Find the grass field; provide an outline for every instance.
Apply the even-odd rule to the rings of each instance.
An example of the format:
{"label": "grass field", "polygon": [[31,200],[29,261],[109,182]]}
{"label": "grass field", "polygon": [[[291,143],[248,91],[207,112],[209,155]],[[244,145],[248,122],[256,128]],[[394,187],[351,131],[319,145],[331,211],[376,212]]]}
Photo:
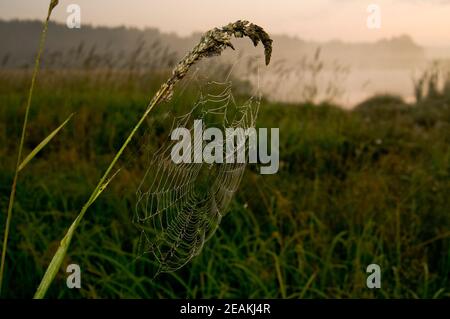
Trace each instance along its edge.
{"label": "grass field", "polygon": [[[415,105],[407,105],[392,97],[376,97],[353,111],[346,111],[331,105],[288,105],[263,101],[257,122],[258,127],[280,127],[280,169],[277,175],[260,175],[255,166],[249,166],[228,213],[215,236],[206,244],[202,253],[181,270],[153,278],[151,255],[135,261],[139,235],[132,223],[136,187],[141,171],[127,162],[133,155],[128,154],[122,164],[125,168],[89,210],[76,235],[63,266],[49,292],[48,298],[237,298],[450,298],[450,95],[445,92],[424,99]],[[12,298],[32,296],[62,237],[84,203],[113,155],[164,78],[160,75],[45,71],[40,75],[33,99],[25,154],[72,113],[77,112],[72,120],[54,140],[29,165],[20,176],[11,229],[3,296]],[[27,72],[0,71],[0,235],[3,236],[6,209],[13,175],[17,148],[30,76]],[[162,113],[166,106],[160,105],[153,115],[148,134],[156,144],[168,134]],[[82,288],[71,290],[66,287],[64,268],[71,263],[79,264],[82,271]],[[380,264],[382,271],[382,288],[371,290],[366,287],[366,266],[372,263]],[[182,97],[175,97],[170,109],[181,110],[185,101],[195,95],[195,90],[189,88]]]}

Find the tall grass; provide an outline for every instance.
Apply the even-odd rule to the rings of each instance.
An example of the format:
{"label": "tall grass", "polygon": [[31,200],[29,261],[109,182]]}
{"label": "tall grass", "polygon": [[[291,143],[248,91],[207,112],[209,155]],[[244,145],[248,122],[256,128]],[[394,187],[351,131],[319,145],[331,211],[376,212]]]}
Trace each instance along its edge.
{"label": "tall grass", "polygon": [[[135,196],[129,185],[136,171],[117,175],[106,196],[98,197],[111,179],[112,162],[99,183],[95,183],[97,175],[101,176],[106,158],[115,160],[124,135],[128,133],[130,120],[140,116],[140,105],[146,102],[149,86],[155,92],[161,82],[161,76],[133,74],[136,86],[129,86],[122,74],[96,74],[84,73],[66,74],[48,73],[44,78],[43,88],[34,94],[35,103],[45,113],[36,120],[35,132],[44,134],[44,128],[61,120],[51,112],[59,105],[62,112],[78,112],[81,116],[74,126],[64,131],[64,143],[54,143],[39,161],[33,161],[17,195],[17,231],[10,234],[14,250],[9,249],[16,266],[9,271],[10,296],[23,297],[36,286],[35,274],[42,273],[57,244],[53,239],[66,231],[66,225],[76,218],[60,247],[45,275],[36,297],[44,297],[62,262],[74,260],[83,267],[83,289],[70,291],[61,282],[48,292],[52,297],[195,298],[281,298],[431,298],[450,297],[450,218],[447,213],[450,184],[450,115],[448,90],[423,96],[418,104],[408,105],[398,98],[374,98],[350,113],[329,105],[262,103],[258,124],[264,127],[282,127],[280,172],[275,176],[260,177],[250,165],[228,216],[224,220],[216,236],[205,247],[203,253],[178,272],[162,275],[158,281],[152,281],[146,268],[153,262],[149,259],[130,264],[137,246],[127,213]],[[0,136],[0,153],[6,160],[0,163],[0,187],[9,179],[9,154],[12,148],[7,137],[15,130],[15,105],[25,84],[21,74],[0,74],[0,103],[6,107],[1,109]],[[382,290],[370,290],[365,287],[365,266],[373,262],[380,263],[383,273]],[[82,223],[78,210],[85,199],[89,209],[93,211],[90,223]],[[76,228],[81,233],[75,246],[67,250]],[[154,112],[158,130],[165,118]],[[154,131],[152,142],[156,143],[163,133]],[[27,161],[23,160],[14,169],[18,173]],[[0,191],[0,206],[5,199]],[[172,102],[174,108],[182,106]]]}
{"label": "tall grass", "polygon": [[[82,289],[67,289],[65,271],[60,271],[45,296],[51,298],[280,298],[284,295],[289,298],[450,298],[450,217],[448,212],[450,141],[448,97],[441,104],[433,100],[397,107],[402,101],[380,99],[370,104],[372,110],[345,111],[329,105],[287,104],[262,101],[257,123],[261,127],[280,127],[280,171],[272,176],[259,176],[257,167],[249,165],[233,202],[216,235],[206,244],[202,253],[183,269],[152,280],[152,258],[142,258],[137,262],[131,262],[137,254],[139,233],[131,223],[136,187],[142,168],[138,165],[123,165],[120,173],[90,208],[79,227],[62,266],[77,262],[82,270]],[[39,88],[35,93],[34,104],[41,111],[29,125],[34,137],[42,135],[47,128],[64,121],[63,114],[77,112],[77,120],[67,126],[37,161],[30,162],[20,184],[13,222],[15,231],[10,234],[10,258],[16,263],[5,272],[8,284],[5,297],[28,298],[38,284],[61,238],[79,211],[130,129],[130,123],[141,114],[150,92],[156,92],[166,76],[136,75],[134,85],[130,86],[120,72],[108,78],[89,73],[45,72],[40,73]],[[3,73],[0,78],[0,125],[0,170],[0,206],[7,203],[4,186],[12,174],[14,144],[7,138],[21,129],[16,121],[16,106],[28,84],[25,75]],[[171,123],[165,115],[170,108],[176,114],[185,114],[187,102],[196,101],[198,86],[189,87],[181,97],[178,89],[170,102],[153,110],[147,137],[153,150],[170,134]],[[367,289],[365,267],[371,263],[378,263],[382,270],[382,289]],[[136,137],[122,157],[124,163],[128,153],[138,144]]]}
{"label": "tall grass", "polygon": [[120,148],[113,158],[108,167],[100,179],[87,201],[61,241],[57,250],[50,263],[34,296],[37,299],[43,298],[61,266],[75,232],[88,209],[106,188],[116,173],[112,177],[108,178],[115,165],[134,136],[155,106],[163,100],[170,99],[173,93],[174,87],[178,82],[184,78],[191,66],[203,58],[216,55],[220,55],[225,48],[229,47],[233,48],[230,41],[232,36],[239,37],[249,37],[255,46],[261,41],[264,47],[266,65],[270,62],[272,47],[272,41],[266,32],[259,26],[243,21],[238,21],[230,24],[220,29],[216,28],[205,33],[202,37],[199,44],[180,61],[173,70],[172,75],[160,88],[152,99],[144,112],[125,140]]}
{"label": "tall grass", "polygon": [[19,145],[15,170],[10,194],[3,242],[0,267],[0,296],[2,291],[3,280],[9,233],[11,222],[18,178],[19,177],[19,173],[27,164],[58,132],[66,123],[70,120],[71,116],[60,126],[55,130],[46,138],[26,157],[22,161],[22,156],[30,111],[35,84],[40,65],[41,57],[44,48],[50,17],[53,10],[58,5],[58,0],[51,0],[50,3],[46,19],[43,25],[43,29],[41,33],[38,49],[36,57],[26,104],[25,112]]}

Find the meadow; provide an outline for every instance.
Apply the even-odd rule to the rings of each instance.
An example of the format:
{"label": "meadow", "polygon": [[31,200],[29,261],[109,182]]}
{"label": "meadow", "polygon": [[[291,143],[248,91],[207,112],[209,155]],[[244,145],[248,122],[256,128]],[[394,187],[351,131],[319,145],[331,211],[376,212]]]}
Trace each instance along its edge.
{"label": "meadow", "polygon": [[[415,104],[407,104],[394,96],[375,96],[351,111],[331,104],[292,103],[286,104],[262,100],[257,121],[257,127],[280,127],[280,171],[274,175],[260,175],[257,166],[248,165],[241,184],[216,234],[206,243],[202,253],[180,270],[153,277],[151,254],[136,260],[140,233],[132,223],[136,186],[141,169],[133,160],[143,138],[136,139],[131,150],[120,163],[124,168],[92,206],[81,223],[59,273],[46,296],[52,298],[442,298],[450,297],[450,90],[443,89],[421,97]],[[2,298],[32,297],[63,235],[92,191],[102,173],[158,87],[166,78],[166,74],[117,71],[66,71],[49,69],[40,73],[34,95],[25,147],[27,153],[74,111],[74,118],[27,167],[19,178],[11,228]],[[1,70],[0,76],[0,236],[3,237],[9,193],[14,172],[17,148],[31,73],[21,70]],[[144,136],[156,146],[168,135],[165,108],[181,113],[188,100],[195,99],[197,89],[188,87],[181,96],[177,96],[168,104],[159,105],[151,115]],[[72,263],[80,264],[82,272],[82,289],[67,289],[65,267]],[[380,264],[382,271],[382,289],[367,289],[366,284],[366,266],[372,263]]]}

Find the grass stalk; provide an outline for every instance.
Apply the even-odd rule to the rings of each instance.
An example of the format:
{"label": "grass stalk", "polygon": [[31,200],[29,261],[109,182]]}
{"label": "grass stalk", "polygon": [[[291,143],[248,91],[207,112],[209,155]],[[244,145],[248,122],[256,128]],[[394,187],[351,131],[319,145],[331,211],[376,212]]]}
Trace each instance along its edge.
{"label": "grass stalk", "polygon": [[29,114],[34,89],[37,76],[39,70],[41,57],[44,47],[51,13],[54,8],[58,4],[58,0],[51,0],[49,6],[48,13],[41,32],[37,54],[36,55],[34,67],[26,105],[19,146],[16,165],[9,200],[3,241],[0,268],[0,297],[2,292],[3,279],[5,268],[5,262],[10,228],[14,203],[19,172],[24,165],[21,166],[21,161],[26,132],[27,130]]}
{"label": "grass stalk", "polygon": [[232,36],[237,37],[242,37],[246,36],[250,38],[255,46],[261,41],[265,51],[265,61],[267,65],[270,61],[272,49],[272,41],[266,32],[260,27],[245,21],[240,20],[220,28],[215,28],[205,33],[198,44],[177,64],[173,71],[171,76],[160,88],[150,102],[147,108],[127,137],[119,150],[114,157],[87,201],[82,208],[77,217],[70,226],[45,272],[34,296],[35,299],[41,299],[45,297],[47,291],[60,268],[76,229],[90,206],[92,205],[114,176],[107,180],[108,177],[120,157],[153,108],[163,100],[168,100],[172,96],[174,87],[180,80],[184,78],[191,66],[201,59],[205,57],[220,55],[223,50],[228,47],[234,48],[230,41]]}

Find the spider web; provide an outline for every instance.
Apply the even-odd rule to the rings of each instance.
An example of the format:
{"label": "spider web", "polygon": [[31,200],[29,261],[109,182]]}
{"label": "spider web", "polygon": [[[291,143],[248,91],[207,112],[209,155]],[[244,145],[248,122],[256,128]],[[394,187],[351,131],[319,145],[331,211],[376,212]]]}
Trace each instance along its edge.
{"label": "spider web", "polygon": [[[157,151],[148,151],[145,173],[136,191],[137,200],[135,209],[134,222],[141,232],[140,247],[140,255],[152,254],[158,267],[157,273],[175,271],[183,266],[200,253],[205,243],[216,231],[240,183],[247,163],[236,162],[237,154],[243,150],[248,154],[249,146],[247,142],[249,137],[242,133],[249,128],[254,128],[261,98],[253,96],[241,103],[237,102],[232,92],[232,81],[228,81],[229,75],[225,82],[207,81],[201,91],[200,97],[187,114],[174,118],[171,131],[182,126],[189,130],[192,137],[194,133],[194,120],[202,120],[203,131],[209,127],[219,128],[223,135],[223,151],[230,141],[235,144],[234,153],[225,153],[223,163],[173,163],[171,156],[172,147],[179,141],[172,141],[169,137]],[[209,141],[196,139],[191,150],[198,147],[202,150]],[[244,130],[236,130],[235,136],[225,135],[225,128],[240,128]],[[235,158],[234,162],[226,161],[230,157]]]}

